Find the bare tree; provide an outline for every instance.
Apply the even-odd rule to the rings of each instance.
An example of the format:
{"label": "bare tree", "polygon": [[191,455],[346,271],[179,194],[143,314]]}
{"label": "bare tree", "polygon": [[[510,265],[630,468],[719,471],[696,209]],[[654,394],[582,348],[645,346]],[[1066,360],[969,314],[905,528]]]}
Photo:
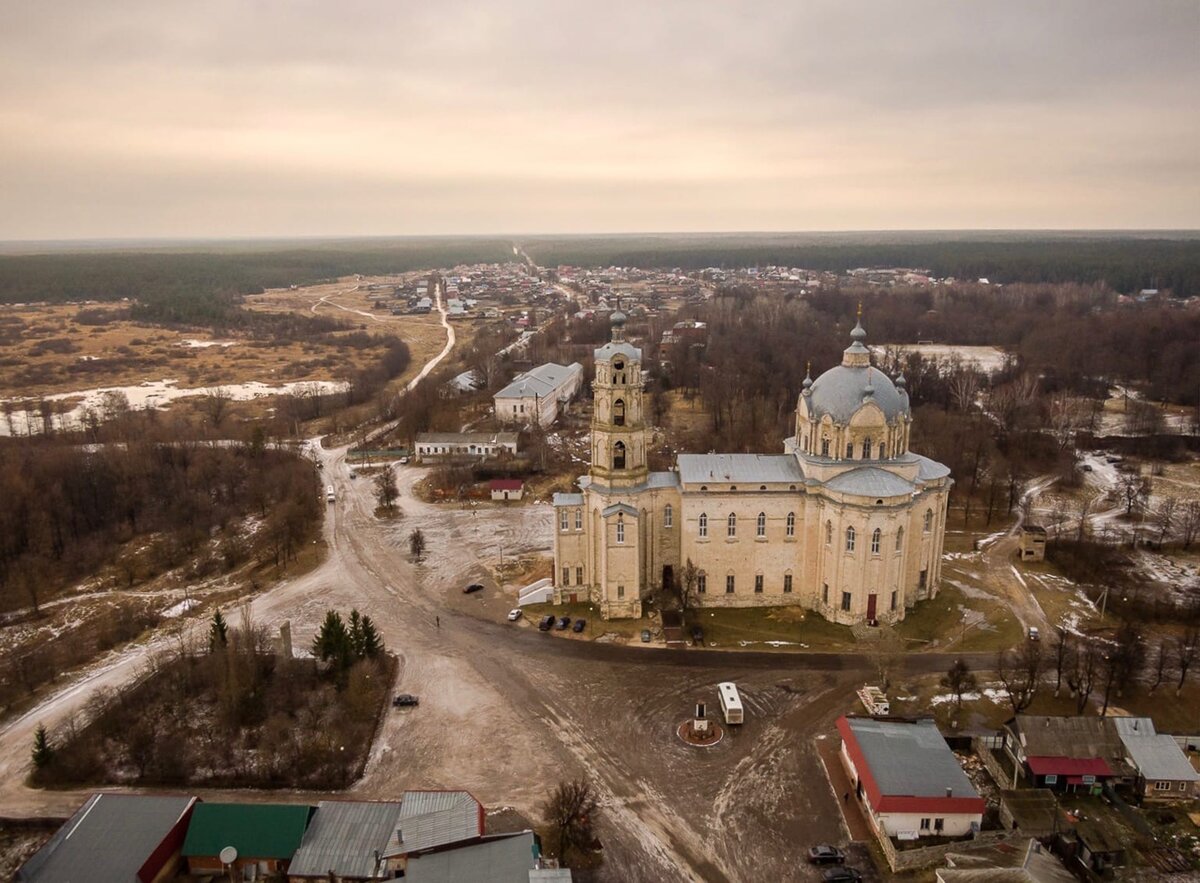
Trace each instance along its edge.
{"label": "bare tree", "polygon": [[1056,697],[1060,694],[1064,674],[1071,666],[1073,662],[1073,655],[1075,651],[1071,634],[1063,625],[1055,628],[1055,641],[1054,646],[1056,683],[1054,693]]}
{"label": "bare tree", "polygon": [[1159,530],[1158,546],[1160,550],[1165,540],[1175,523],[1178,509],[1178,499],[1172,496],[1163,499],[1155,514]]}
{"label": "bare tree", "polygon": [[1184,549],[1189,549],[1200,532],[1200,500],[1191,500],[1183,506],[1179,520],[1182,541]]}
{"label": "bare tree", "polygon": [[1164,679],[1171,657],[1170,648],[1168,643],[1165,639],[1159,642],[1157,649],[1157,653],[1154,658],[1154,678],[1150,686],[1149,692],[1152,696]]}
{"label": "bare tree", "polygon": [[965,661],[957,658],[954,663],[940,681],[942,687],[950,690],[955,698],[957,707],[961,707],[963,694],[974,690],[978,681]]}
{"label": "bare tree", "polygon": [[700,571],[689,557],[675,580],[674,588],[677,594],[681,611],[685,614],[698,603],[698,588]]}
{"label": "bare tree", "polygon": [[973,407],[980,385],[980,375],[973,369],[959,364],[954,366],[951,373],[947,379],[951,397],[959,411],[965,413]]}
{"label": "bare tree", "polygon": [[395,508],[395,503],[399,496],[399,491],[396,485],[396,479],[394,467],[390,464],[386,464],[376,476],[374,481],[376,499],[381,508],[391,513]]}
{"label": "bare tree", "polygon": [[1043,663],[1041,648],[1039,642],[1027,641],[1016,651],[999,651],[997,655],[997,674],[1007,693],[1014,714],[1019,714],[1031,705],[1041,678]]}
{"label": "bare tree", "polygon": [[1137,473],[1130,473],[1121,478],[1119,484],[1120,493],[1126,504],[1126,516],[1132,516],[1136,507],[1141,512],[1144,500],[1148,499],[1151,489],[1150,480]]}
{"label": "bare tree", "polygon": [[542,812],[548,826],[557,840],[557,854],[560,862],[565,862],[567,851],[572,848],[582,848],[592,844],[592,818],[597,808],[597,799],[590,783],[584,778],[560,783],[543,805]]}
{"label": "bare tree", "polygon": [[1190,669],[1195,660],[1200,647],[1200,630],[1195,627],[1190,627],[1180,636],[1175,639],[1174,648],[1175,662],[1179,675],[1176,692],[1177,697],[1181,691],[1187,678]]}
{"label": "bare tree", "polygon": [[423,532],[419,529],[414,529],[409,536],[410,553],[415,560],[420,562],[426,550],[426,541]]}
{"label": "bare tree", "polygon": [[209,423],[215,428],[219,428],[227,415],[228,410],[232,397],[227,389],[220,386],[207,389],[202,401],[203,408]]}
{"label": "bare tree", "polygon": [[1087,705],[1094,688],[1102,653],[1097,642],[1092,640],[1082,642],[1079,651],[1073,654],[1073,664],[1067,675],[1067,683],[1076,701],[1076,712],[1082,714]]}

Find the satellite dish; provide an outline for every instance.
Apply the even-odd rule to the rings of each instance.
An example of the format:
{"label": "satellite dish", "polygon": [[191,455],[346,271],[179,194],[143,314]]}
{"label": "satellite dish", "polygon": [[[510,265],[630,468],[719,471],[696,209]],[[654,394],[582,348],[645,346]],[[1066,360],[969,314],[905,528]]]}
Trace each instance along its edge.
{"label": "satellite dish", "polygon": [[227,846],[222,849],[219,854],[219,859],[223,865],[231,865],[236,861],[238,854],[236,847],[232,846]]}

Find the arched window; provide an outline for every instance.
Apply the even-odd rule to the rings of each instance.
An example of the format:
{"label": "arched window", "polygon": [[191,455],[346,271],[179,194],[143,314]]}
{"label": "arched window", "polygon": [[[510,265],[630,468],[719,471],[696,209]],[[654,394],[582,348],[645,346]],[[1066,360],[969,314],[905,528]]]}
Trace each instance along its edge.
{"label": "arched window", "polygon": [[756,522],[756,536],[760,538],[765,537],[766,531],[766,516],[764,512],[760,512],[757,517]]}
{"label": "arched window", "polygon": [[574,516],[575,530],[582,530],[582,508],[577,508],[573,511],[575,512]]}
{"label": "arched window", "polygon": [[616,544],[623,544],[625,540],[625,526],[622,514],[618,514],[618,517],[616,525]]}
{"label": "arched window", "polygon": [[862,459],[871,459],[872,447],[872,440],[868,437],[863,441],[862,450]]}
{"label": "arched window", "polygon": [[619,360],[613,362],[613,384],[625,384],[625,379],[624,370],[625,366],[623,361],[618,359]]}
{"label": "arched window", "polygon": [[903,547],[903,541],[904,531],[903,527],[899,527],[897,532],[895,546],[895,551],[900,552]]}
{"label": "arched window", "polygon": [[851,526],[846,529],[845,540],[845,548],[847,552],[854,552],[856,543],[856,532],[854,527]]}
{"label": "arched window", "polygon": [[673,508],[670,504],[666,504],[663,511],[663,526],[668,529],[673,527]]}
{"label": "arched window", "polygon": [[877,528],[872,532],[871,545],[871,554],[879,554],[881,547],[881,538],[882,536],[881,529]]}
{"label": "arched window", "polygon": [[833,530],[831,521],[827,521],[825,528],[825,545],[831,545],[832,540],[832,536]]}
{"label": "arched window", "polygon": [[736,537],[736,514],[730,513],[727,520],[727,536],[730,538]]}
{"label": "arched window", "polygon": [[806,435],[801,439],[802,443],[802,450],[804,453],[808,453],[808,439]]}
{"label": "arched window", "polygon": [[702,538],[707,538],[708,534],[708,519],[706,513],[701,513],[698,522],[698,535]]}
{"label": "arched window", "polygon": [[569,529],[569,517],[568,510],[562,509],[560,512],[560,530],[564,532]]}
{"label": "arched window", "polygon": [[931,509],[927,509],[924,518],[924,525],[923,530],[927,533],[931,531],[933,523],[933,513]]}
{"label": "arched window", "polygon": [[613,469],[624,469],[626,464],[626,448],[624,442],[618,441],[613,448]]}
{"label": "arched window", "polygon": [[622,399],[618,399],[614,402],[613,409],[613,421],[614,425],[621,426],[625,425],[625,404]]}
{"label": "arched window", "polygon": [[828,457],[829,453],[830,441],[828,437],[824,437],[821,441],[821,457]]}
{"label": "arched window", "polygon": [[788,512],[786,519],[786,537],[792,537],[795,535],[795,512]]}

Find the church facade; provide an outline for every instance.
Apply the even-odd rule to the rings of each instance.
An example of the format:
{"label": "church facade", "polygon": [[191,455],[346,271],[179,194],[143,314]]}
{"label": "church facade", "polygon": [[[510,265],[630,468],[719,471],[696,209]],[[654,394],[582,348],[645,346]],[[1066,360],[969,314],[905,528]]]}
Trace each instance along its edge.
{"label": "church facade", "polygon": [[838,623],[897,622],[917,603],[937,595],[950,480],[948,467],[908,450],[912,419],[903,376],[894,381],[873,366],[860,321],[840,363],[814,380],[806,376],[795,414],[795,435],[783,441],[783,454],[680,454],[672,472],[648,471],[642,352],[624,339],[624,314],[613,313],[612,341],[595,350],[594,407],[591,430],[591,470],[578,481],[580,492],[554,495],[554,595],[556,602],[591,601],[605,618],[640,618],[645,597],[681,579],[686,561],[696,568],[691,599],[695,607],[802,606]]}

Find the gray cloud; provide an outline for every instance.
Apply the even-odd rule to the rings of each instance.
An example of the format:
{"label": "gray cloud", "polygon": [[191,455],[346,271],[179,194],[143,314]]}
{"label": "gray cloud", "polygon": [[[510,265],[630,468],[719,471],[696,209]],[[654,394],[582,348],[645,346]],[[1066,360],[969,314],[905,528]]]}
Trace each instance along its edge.
{"label": "gray cloud", "polygon": [[255,2],[214,0],[207,3],[11,3],[0,7],[0,234],[4,238],[449,232],[958,227],[1200,227],[1199,4],[1187,2],[946,3],[942,2],[672,3]]}

